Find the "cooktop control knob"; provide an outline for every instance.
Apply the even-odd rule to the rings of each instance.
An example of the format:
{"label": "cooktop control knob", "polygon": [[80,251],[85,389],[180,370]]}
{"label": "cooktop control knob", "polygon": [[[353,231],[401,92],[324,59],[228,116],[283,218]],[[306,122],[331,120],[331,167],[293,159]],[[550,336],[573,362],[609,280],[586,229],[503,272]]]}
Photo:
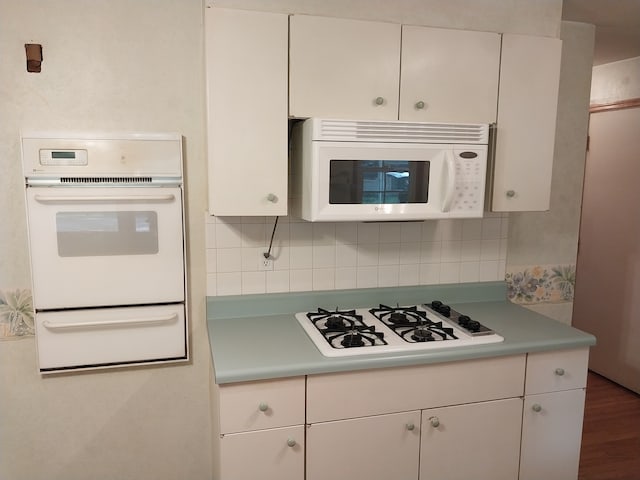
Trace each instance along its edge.
{"label": "cooktop control knob", "polygon": [[480,324],[479,322],[474,320],[471,320],[467,323],[466,328],[469,330],[473,332],[477,332],[480,328]]}
{"label": "cooktop control knob", "polygon": [[442,305],[438,310],[439,313],[446,317],[449,317],[451,312],[451,308],[447,305]]}
{"label": "cooktop control knob", "polygon": [[432,308],[437,311],[443,304],[441,301],[436,300],[431,302],[431,308]]}
{"label": "cooktop control knob", "polygon": [[465,315],[460,315],[458,318],[458,323],[462,326],[466,326],[469,322],[471,320],[469,316]]}

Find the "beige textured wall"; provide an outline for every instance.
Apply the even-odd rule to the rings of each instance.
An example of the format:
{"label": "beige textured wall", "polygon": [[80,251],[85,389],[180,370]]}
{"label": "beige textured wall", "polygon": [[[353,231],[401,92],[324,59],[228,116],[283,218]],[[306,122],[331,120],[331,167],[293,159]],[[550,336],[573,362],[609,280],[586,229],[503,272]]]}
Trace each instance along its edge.
{"label": "beige textured wall", "polygon": [[[201,0],[59,0],[47,2],[36,0],[0,0],[0,51],[3,57],[0,66],[0,203],[4,217],[0,225],[0,289],[30,286],[19,147],[19,129],[130,130],[177,130],[185,136],[189,250],[192,365],[41,377],[36,370],[35,343],[32,338],[0,342],[0,480],[120,480],[207,479],[211,477],[208,405],[209,355],[204,317],[206,180]],[[219,4],[241,7],[303,11],[458,28],[468,28],[556,36],[560,28],[561,0],[513,0],[407,0],[388,2],[377,0],[306,0],[219,0]],[[43,71],[39,74],[26,74],[23,43],[42,43],[44,47]]]}
{"label": "beige textured wall", "polygon": [[[204,224],[205,198],[203,50],[202,43],[202,5],[200,0],[95,0],[59,0],[48,2],[36,0],[0,0],[0,51],[2,58],[0,65],[0,194],[3,217],[0,229],[0,288],[30,287],[19,143],[20,129],[178,131],[185,136],[190,257],[192,362],[188,365],[41,377],[37,372],[34,337],[0,342],[0,480],[77,480],[210,479],[210,446],[208,392],[209,353],[204,318]],[[26,73],[24,43],[42,43],[43,47],[42,73]]]}
{"label": "beige textured wall", "polygon": [[498,0],[348,0],[205,0],[205,4],[212,4],[223,7],[291,13],[378,20],[415,25],[426,25],[439,27],[516,33],[555,37],[559,37],[562,0],[512,0],[508,2]]}
{"label": "beige textured wall", "polygon": [[[550,210],[545,212],[510,213],[507,255],[507,272],[515,266],[567,264],[575,265],[580,218],[588,125],[589,97],[595,28],[591,25],[573,22],[562,22],[561,38],[563,42],[561,73]],[[566,323],[571,323],[571,303],[533,307],[538,311]]]}
{"label": "beige textured wall", "polygon": [[633,58],[607,64],[600,65],[593,68],[593,78],[591,90],[591,103],[598,104],[610,103],[622,100],[640,98],[640,57]]}

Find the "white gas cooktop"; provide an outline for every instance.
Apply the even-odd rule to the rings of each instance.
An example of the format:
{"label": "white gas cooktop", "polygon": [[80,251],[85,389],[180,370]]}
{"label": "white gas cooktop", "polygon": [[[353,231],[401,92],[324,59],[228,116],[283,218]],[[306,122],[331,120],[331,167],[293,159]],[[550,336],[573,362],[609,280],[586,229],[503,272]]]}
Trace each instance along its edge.
{"label": "white gas cooktop", "polygon": [[502,342],[504,338],[492,330],[469,317],[454,310],[438,301],[434,301],[430,304],[392,307],[384,305],[378,307],[347,310],[338,308],[331,310],[319,308],[316,312],[300,312],[295,315],[297,319],[315,345],[324,356],[331,357],[400,352],[418,351]]}

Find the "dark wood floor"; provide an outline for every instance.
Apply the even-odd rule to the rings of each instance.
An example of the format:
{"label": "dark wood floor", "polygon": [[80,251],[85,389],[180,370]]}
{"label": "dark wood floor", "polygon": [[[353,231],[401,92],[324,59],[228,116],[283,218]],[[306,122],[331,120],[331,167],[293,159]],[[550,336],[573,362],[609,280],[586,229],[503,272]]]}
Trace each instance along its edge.
{"label": "dark wood floor", "polygon": [[622,387],[595,373],[589,372],[586,394],[586,400],[579,474],[579,480],[640,480],[640,396]]}

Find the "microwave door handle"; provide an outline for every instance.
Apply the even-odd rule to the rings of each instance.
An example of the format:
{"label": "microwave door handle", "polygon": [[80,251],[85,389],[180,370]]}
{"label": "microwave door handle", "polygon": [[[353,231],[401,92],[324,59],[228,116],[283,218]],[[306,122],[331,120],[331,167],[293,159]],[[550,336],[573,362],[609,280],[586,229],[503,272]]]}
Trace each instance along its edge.
{"label": "microwave door handle", "polygon": [[175,194],[164,194],[162,195],[126,195],[122,196],[98,195],[76,196],[35,195],[34,197],[37,202],[46,204],[69,203],[85,203],[108,202],[123,202],[138,203],[143,202],[145,203],[175,201]]}
{"label": "microwave door handle", "polygon": [[174,313],[166,316],[143,318],[135,318],[100,321],[74,322],[54,322],[47,320],[43,321],[43,326],[49,330],[89,329],[92,328],[119,327],[134,326],[138,326],[154,324],[169,323],[175,321],[179,316]]}
{"label": "microwave door handle", "polygon": [[449,212],[454,197],[456,180],[455,165],[455,160],[451,149],[444,150],[445,159],[444,166],[445,166],[444,170],[446,177],[446,183],[442,209],[443,212]]}

